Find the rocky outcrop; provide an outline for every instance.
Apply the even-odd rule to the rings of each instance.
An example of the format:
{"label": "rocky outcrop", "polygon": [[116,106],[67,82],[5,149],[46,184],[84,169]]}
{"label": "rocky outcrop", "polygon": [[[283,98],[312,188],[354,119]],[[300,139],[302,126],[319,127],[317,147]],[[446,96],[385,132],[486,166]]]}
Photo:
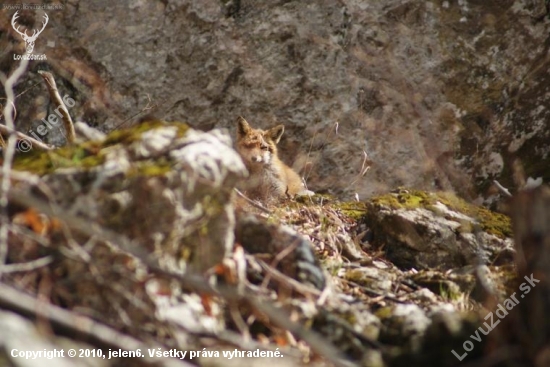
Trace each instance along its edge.
{"label": "rocky outcrop", "polygon": [[430,269],[452,269],[470,265],[511,263],[515,252],[511,238],[511,225],[509,217],[467,203],[451,194],[440,194],[428,193],[411,190],[401,190],[397,192],[368,200],[366,221],[373,231],[374,239],[373,243],[384,248],[384,252],[388,259],[401,268]]}
{"label": "rocky outcrop", "polygon": [[[345,306],[334,301],[339,306],[331,308],[332,317],[340,321],[329,323],[318,321],[322,314],[315,316],[314,329],[324,335],[353,359],[370,366],[423,366],[427,365],[458,366],[461,362],[451,351],[464,354],[463,344],[478,334],[482,335],[473,351],[463,356],[463,361],[474,361],[484,356],[483,349],[488,340],[477,328],[483,323],[487,310],[491,310],[493,302],[503,302],[516,288],[513,264],[515,252],[511,238],[511,226],[509,217],[465,202],[450,193],[430,193],[413,190],[399,189],[394,192],[362,202],[341,203],[319,195],[305,199],[301,205],[291,204],[278,208],[272,215],[310,238],[335,290],[352,296],[358,302]],[[338,326],[342,321],[357,330],[362,330],[359,335],[344,327]],[[467,308],[475,312],[462,313]]]}
{"label": "rocky outcrop", "polygon": [[237,243],[241,244],[248,253],[255,254],[263,254],[265,260],[276,263],[276,267],[285,274],[292,278],[321,290],[325,288],[326,284],[326,280],[318,260],[313,251],[311,243],[303,236],[287,227],[272,224],[270,225],[261,220],[252,216],[246,216],[242,215],[239,219],[235,230]]}
{"label": "rocky outcrop", "polygon": [[[196,128],[231,127],[238,114],[264,128],[281,122],[287,127],[280,149],[286,162],[306,169],[308,185],[314,191],[325,190],[351,199],[356,192],[361,199],[400,186],[457,191],[463,197],[489,196],[492,178],[513,189],[513,161],[521,162],[526,176],[543,177],[548,181],[548,113],[546,43],[549,27],[547,11],[543,1],[516,0],[477,2],[398,0],[365,3],[361,0],[301,2],[297,1],[265,2],[233,0],[142,2],[131,6],[100,0],[92,3],[64,4],[63,10],[49,11],[50,22],[36,43],[35,52],[47,54],[47,62],[33,63],[17,88],[19,105],[17,124],[22,132],[42,124],[39,120],[51,113],[45,92],[36,87],[26,90],[41,80],[36,70],[50,67],[59,79],[61,95],[68,94],[76,101],[70,111],[74,118],[107,131],[126,124],[129,118],[140,112],[154,112],[165,119],[192,121]],[[13,10],[0,10],[1,44],[4,52],[0,65],[3,71],[14,69],[13,53],[21,54],[25,45],[9,25]],[[41,15],[25,10],[20,17],[26,27],[41,21]],[[63,135],[55,128],[42,138],[61,145]],[[364,151],[368,156],[370,171],[363,177]]]}
{"label": "rocky outcrop", "polygon": [[[130,129],[118,130],[94,140],[50,151],[16,155],[9,210],[10,230],[7,269],[12,269],[0,286],[11,287],[21,285],[30,295],[41,295],[47,288],[48,309],[36,317],[49,319],[58,335],[74,336],[79,340],[99,336],[81,328],[71,328],[73,318],[86,317],[85,322],[114,328],[137,339],[125,345],[119,336],[106,341],[108,348],[141,344],[138,340],[154,340],[162,347],[217,352],[227,350],[227,343],[238,350],[279,346],[292,365],[312,356],[334,363],[346,361],[372,367],[412,365],[457,365],[453,350],[460,351],[465,339],[476,332],[492,302],[503,302],[515,289],[510,221],[508,217],[465,202],[451,194],[402,189],[361,202],[341,202],[327,195],[303,196],[266,207],[234,196],[234,186],[247,175],[243,164],[225,131],[200,132],[182,123],[167,123],[155,120],[142,122]],[[14,302],[0,295],[0,307],[26,316],[40,300],[36,299]],[[199,364],[224,365],[227,360],[203,353],[194,360]],[[484,338],[477,350],[467,355],[470,361],[483,357]]]}
{"label": "rocky outcrop", "polygon": [[170,268],[182,271],[189,267],[196,271],[202,272],[218,263],[229,254],[234,242],[234,211],[231,200],[235,183],[246,175],[246,170],[240,158],[232,148],[230,138],[220,130],[204,133],[190,129],[184,124],[165,124],[159,121],[143,123],[135,129],[114,132],[101,141],[84,143],[77,147],[68,147],[45,154],[31,154],[23,157],[15,163],[15,168],[42,174],[42,180],[51,192],[50,200],[69,214],[103,226],[142,244],[161,261],[171,262]]}
{"label": "rocky outcrop", "polygon": [[[184,274],[204,274],[231,254],[234,243],[235,211],[232,200],[236,181],[246,176],[247,172],[239,156],[231,147],[231,141],[226,132],[216,130],[206,133],[191,129],[184,123],[144,122],[132,129],[116,131],[97,141],[90,141],[48,152],[35,152],[15,158],[14,169],[28,172],[14,184],[15,197],[10,207],[13,223],[47,238],[42,241],[11,233],[8,261],[15,264],[40,260],[48,267],[43,273],[53,284],[48,296],[54,303],[100,319],[104,322],[131,330],[134,335],[143,335],[157,322],[182,326],[188,329],[212,332],[223,328],[224,324],[220,308],[203,313],[199,295],[182,294],[181,285],[148,270],[151,264],[171,273]],[[18,195],[47,201],[47,205],[62,218],[75,219],[87,227],[72,225],[52,216],[45,217],[36,210],[16,205]],[[40,286],[42,277],[35,277],[25,284],[30,291]],[[22,279],[16,276],[11,280],[16,283]]]}

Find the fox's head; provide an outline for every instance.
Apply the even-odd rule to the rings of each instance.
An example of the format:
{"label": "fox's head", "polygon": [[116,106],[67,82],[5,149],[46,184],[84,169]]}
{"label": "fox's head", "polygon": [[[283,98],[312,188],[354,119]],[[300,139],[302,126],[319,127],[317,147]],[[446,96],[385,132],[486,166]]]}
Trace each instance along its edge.
{"label": "fox's head", "polygon": [[279,125],[267,130],[253,129],[244,118],[239,117],[237,123],[237,149],[242,158],[247,165],[267,165],[271,163],[273,158],[277,156],[277,150],[276,146],[280,140],[284,132],[284,125]]}

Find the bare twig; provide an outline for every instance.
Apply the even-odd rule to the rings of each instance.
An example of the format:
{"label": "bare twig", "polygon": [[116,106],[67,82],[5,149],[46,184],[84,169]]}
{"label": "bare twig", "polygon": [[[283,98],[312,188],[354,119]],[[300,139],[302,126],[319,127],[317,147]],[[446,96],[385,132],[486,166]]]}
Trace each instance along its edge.
{"label": "bare twig", "polygon": [[75,142],[76,136],[74,128],[74,125],[68,110],[63,100],[59,94],[55,81],[52,74],[48,72],[44,71],[38,71],[45,81],[49,91],[51,100],[56,105],[58,105],[62,116],[61,116],[65,129],[67,135],[67,139],[68,143],[72,144]]}
{"label": "bare twig", "polygon": [[0,124],[0,133],[6,135],[12,134],[16,137],[17,141],[27,140],[33,148],[37,148],[40,150],[51,150],[55,148],[50,145],[44,143],[27,135],[10,128],[4,125]]}
{"label": "bare twig", "polygon": [[256,202],[245,196],[242,192],[235,188],[235,192],[242,198],[255,207],[268,214],[272,214],[272,211],[271,211],[260,204]]}
{"label": "bare twig", "polygon": [[509,191],[508,189],[503,186],[496,180],[493,181],[493,182],[498,189],[507,196],[510,197],[512,197],[512,195]]}
{"label": "bare twig", "polygon": [[256,258],[256,260],[262,268],[267,273],[269,278],[272,278],[276,281],[284,284],[294,290],[304,295],[312,295],[316,297],[320,297],[322,292],[317,289],[312,287],[301,283],[294,279],[289,277],[263,261]]}
{"label": "bare twig", "polygon": [[[8,126],[0,124],[0,147],[6,149],[7,147],[6,143],[2,137],[2,134],[9,136],[13,133],[17,139],[17,143],[23,140],[27,142],[26,146],[30,148],[31,147],[35,147],[41,150],[48,150],[53,149],[53,147],[43,143],[42,142],[22,133],[21,133],[13,128],[9,128]],[[12,123],[17,116],[17,109],[13,100],[12,101],[7,102],[11,104],[14,112],[13,116],[10,115]],[[37,85],[36,83],[35,85],[20,93],[14,98],[16,98],[26,93],[30,89]],[[20,149],[24,151],[27,149]],[[1,99],[6,99],[5,97]]]}
{"label": "bare twig", "polygon": [[294,335],[307,343],[315,353],[326,358],[334,365],[338,367],[349,367],[355,365],[350,362],[348,362],[340,358],[340,353],[335,346],[327,342],[317,334],[304,328],[298,323],[292,321],[280,310],[276,308],[270,303],[256,299],[255,297],[247,297],[248,303],[259,311],[269,316],[270,320],[278,326],[289,331]]}
{"label": "bare twig", "polygon": [[49,239],[36,233],[32,230],[20,225],[10,224],[9,228],[11,232],[16,235],[21,236],[33,241],[46,248],[51,246],[51,243]]}
{"label": "bare twig", "polygon": [[[162,351],[158,345],[146,345],[138,340],[124,334],[84,316],[78,315],[53,305],[42,302],[31,296],[8,286],[0,284],[0,308],[11,310],[32,319],[40,319],[49,321],[56,333],[85,341],[106,349],[140,350],[145,351],[150,348]],[[148,353],[143,353],[142,358],[147,362],[153,365],[190,367],[188,363],[172,358],[150,357]]]}
{"label": "bare twig", "polygon": [[152,104],[152,100],[149,94],[146,94],[148,101],[147,105],[142,109],[140,111],[129,117],[114,127],[113,130],[120,128],[123,125],[129,121],[133,120],[138,116],[155,108],[159,105],[157,104]]}
{"label": "bare twig", "polygon": [[354,185],[360,178],[364,177],[367,172],[369,171],[370,167],[370,165],[368,165],[368,154],[363,149],[363,159],[361,168],[359,173],[357,177],[352,181],[348,187],[350,187]]}
{"label": "bare twig", "polygon": [[[13,108],[14,114],[12,118],[12,122],[13,121],[16,119],[17,115],[17,110],[14,101],[9,102],[11,103]],[[3,112],[4,107],[1,103],[0,106],[2,109],[2,114]],[[0,98],[0,99],[4,100],[8,100],[5,98]],[[15,97],[16,99],[19,95]]]}
{"label": "bare twig", "polygon": [[[334,125],[334,129],[331,129],[325,136],[325,138],[321,145],[320,150],[324,149],[328,143],[329,136],[330,138],[332,134],[332,132],[334,132],[334,136],[338,136],[339,123],[337,120]],[[306,162],[309,161],[313,147],[315,139],[318,133],[316,132],[315,132],[312,138],[308,152],[306,158]],[[312,171],[313,173],[313,164],[309,168],[304,178],[304,181],[307,182],[311,173]]]}
{"label": "bare twig", "polygon": [[[5,265],[8,252],[8,227],[9,221],[7,209],[8,205],[8,194],[11,185],[10,174],[13,158],[15,151],[17,140],[15,134],[10,134],[7,145],[4,150],[4,159],[2,167],[2,175],[0,195],[0,265]],[[14,86],[18,79],[22,76],[26,69],[29,61],[25,59],[23,59],[10,77],[6,78],[6,74],[0,73],[0,78],[4,86],[7,102],[4,108],[3,113],[6,123],[6,125],[9,129],[14,130],[13,111],[15,97],[14,90]],[[0,279],[2,274],[0,271]]]}
{"label": "bare twig", "polygon": [[[270,267],[271,269],[276,270],[277,265],[287,256],[295,250],[299,244],[299,242],[295,240],[292,244],[286,247],[280,252],[279,252],[273,260]],[[271,278],[270,273],[268,273],[264,279],[261,286],[263,287],[267,287]]]}
{"label": "bare twig", "polygon": [[406,302],[395,297],[385,294],[379,292],[374,290],[355,282],[349,280],[343,279],[341,279],[342,281],[347,283],[351,285],[355,288],[360,288],[368,294],[375,297],[381,297],[392,301],[398,303],[406,303]]}
{"label": "bare twig", "polygon": [[47,256],[41,258],[23,263],[10,264],[6,265],[0,265],[0,272],[2,273],[25,272],[35,270],[42,267],[49,265],[53,260],[53,256]]}

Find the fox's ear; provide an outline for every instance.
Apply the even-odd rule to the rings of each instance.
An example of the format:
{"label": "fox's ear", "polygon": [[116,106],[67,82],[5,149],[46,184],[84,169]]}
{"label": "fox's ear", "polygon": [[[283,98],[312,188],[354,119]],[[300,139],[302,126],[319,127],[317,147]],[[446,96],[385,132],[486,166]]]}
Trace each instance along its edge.
{"label": "fox's ear", "polygon": [[237,120],[237,135],[240,136],[244,136],[248,134],[251,130],[251,128],[247,121],[241,116],[239,116]]}
{"label": "fox's ear", "polygon": [[273,140],[275,144],[278,144],[284,132],[284,125],[279,125],[272,128],[267,131],[267,136]]}

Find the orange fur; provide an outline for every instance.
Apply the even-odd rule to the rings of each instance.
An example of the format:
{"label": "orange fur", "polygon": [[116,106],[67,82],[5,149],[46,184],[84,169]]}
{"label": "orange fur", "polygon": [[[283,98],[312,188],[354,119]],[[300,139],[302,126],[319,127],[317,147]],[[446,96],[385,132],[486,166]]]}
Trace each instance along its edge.
{"label": "orange fur", "polygon": [[256,199],[275,199],[307,192],[299,175],[279,159],[277,149],[277,145],[284,131],[284,125],[279,125],[267,130],[253,129],[244,118],[239,117],[237,124],[237,135],[236,148],[243,160],[249,172],[250,176],[243,184],[241,188],[249,197]]}

